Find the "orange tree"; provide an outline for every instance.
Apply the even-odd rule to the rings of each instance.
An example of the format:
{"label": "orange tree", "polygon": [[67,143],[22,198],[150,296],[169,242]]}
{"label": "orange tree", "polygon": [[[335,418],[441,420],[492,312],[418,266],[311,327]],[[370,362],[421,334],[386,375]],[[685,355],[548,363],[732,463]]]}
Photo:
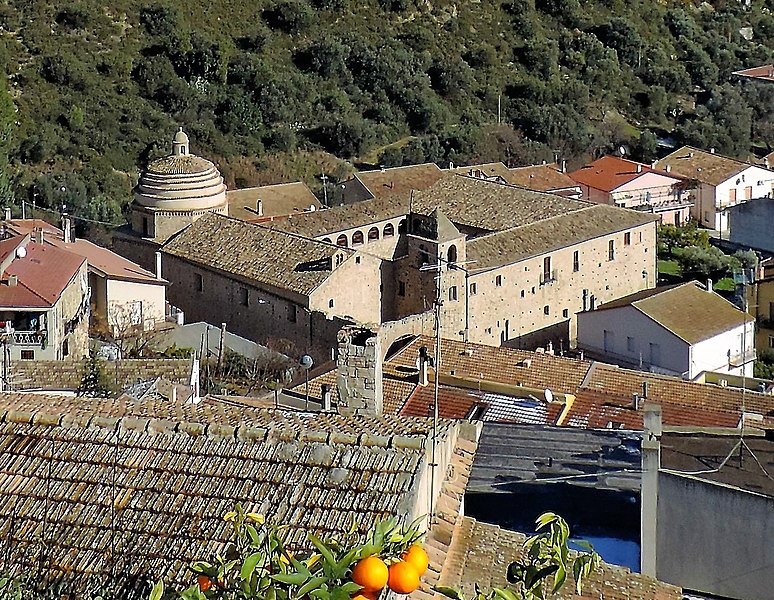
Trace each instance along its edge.
{"label": "orange tree", "polygon": [[[166,589],[161,580],[154,587],[149,600],[170,600],[175,597],[184,600],[376,600],[385,587],[396,594],[409,594],[419,587],[421,577],[428,567],[428,557],[420,543],[422,535],[417,521],[407,524],[391,519],[379,522],[362,538],[356,534],[357,523],[341,538],[322,539],[310,534],[308,538],[310,551],[293,551],[287,548],[284,539],[287,528],[269,524],[262,515],[245,511],[239,505],[224,517],[232,525],[232,535],[223,552],[208,560],[195,562],[189,567],[196,581],[183,590]],[[477,591],[477,600],[541,600],[544,596],[544,581],[553,576],[552,593],[565,583],[569,567],[569,529],[563,518],[547,512],[538,519],[536,529],[544,531],[526,541],[524,557],[508,568],[508,580],[516,585],[516,591],[497,588],[486,594]],[[594,551],[576,554],[572,566],[578,592],[583,581],[599,563],[599,556]],[[455,600],[465,600],[460,591],[437,586],[436,590]]]}

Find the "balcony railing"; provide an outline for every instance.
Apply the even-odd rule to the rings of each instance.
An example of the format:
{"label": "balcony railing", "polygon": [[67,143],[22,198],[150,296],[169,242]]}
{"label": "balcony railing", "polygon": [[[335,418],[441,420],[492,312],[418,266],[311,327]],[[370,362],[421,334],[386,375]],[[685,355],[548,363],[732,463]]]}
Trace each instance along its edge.
{"label": "balcony railing", "polygon": [[553,283],[557,280],[557,274],[555,270],[551,270],[550,272],[545,272],[541,273],[540,278],[540,284],[541,286]]}
{"label": "balcony railing", "polygon": [[757,359],[756,349],[752,348],[744,351],[738,351],[734,353],[729,353],[729,366],[734,367],[740,367]]}
{"label": "balcony railing", "polygon": [[37,346],[42,344],[46,337],[46,331],[15,331],[10,334],[11,340],[10,340],[14,345],[27,346]]}

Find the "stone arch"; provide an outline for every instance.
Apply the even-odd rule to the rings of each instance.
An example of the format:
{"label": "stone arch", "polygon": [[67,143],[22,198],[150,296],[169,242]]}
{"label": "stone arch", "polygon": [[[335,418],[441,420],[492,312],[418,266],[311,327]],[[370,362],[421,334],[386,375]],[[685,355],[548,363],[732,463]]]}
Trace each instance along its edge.
{"label": "stone arch", "polygon": [[369,242],[374,241],[378,241],[380,238],[380,233],[378,228],[377,227],[373,227],[369,229],[368,234],[368,240]]}
{"label": "stone arch", "polygon": [[352,234],[352,244],[353,246],[358,245],[362,245],[364,242],[364,236],[362,231],[358,230]]}
{"label": "stone arch", "polygon": [[337,237],[336,245],[342,247],[348,247],[348,239],[346,234],[342,234]]}

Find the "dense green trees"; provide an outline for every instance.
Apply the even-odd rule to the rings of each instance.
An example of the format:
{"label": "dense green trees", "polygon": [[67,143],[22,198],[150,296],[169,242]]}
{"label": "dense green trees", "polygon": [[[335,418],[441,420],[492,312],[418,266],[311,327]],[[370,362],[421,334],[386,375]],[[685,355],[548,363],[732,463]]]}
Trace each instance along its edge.
{"label": "dense green trees", "polygon": [[[57,209],[63,180],[67,204],[84,216],[113,221],[128,198],[137,165],[167,151],[167,139],[178,123],[191,131],[195,150],[223,163],[227,180],[255,180],[254,161],[235,161],[234,157],[324,149],[342,158],[363,158],[388,164],[426,161],[455,162],[502,159],[514,164],[561,157],[580,160],[625,144],[643,161],[656,157],[656,136],[649,131],[675,131],[676,139],[743,157],[751,145],[774,142],[774,89],[732,79],[731,71],[774,60],[774,22],[770,0],[703,4],[608,0],[512,0],[463,4],[442,0],[429,4],[412,0],[271,0],[212,2],[169,0],[81,0],[67,5],[9,0],[0,11],[0,24],[7,33],[0,48],[13,114],[7,121],[0,89],[0,129],[8,123],[13,133],[0,142],[0,195],[14,185],[17,198],[35,199],[38,206]],[[739,32],[744,26],[753,28],[750,41]]]}

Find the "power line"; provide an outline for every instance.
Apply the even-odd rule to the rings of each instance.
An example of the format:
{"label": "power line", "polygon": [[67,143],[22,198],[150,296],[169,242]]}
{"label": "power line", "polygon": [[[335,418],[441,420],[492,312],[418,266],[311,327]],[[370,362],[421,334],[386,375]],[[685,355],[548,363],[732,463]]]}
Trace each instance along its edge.
{"label": "power line", "polygon": [[[77,220],[92,223],[114,227],[118,227],[124,225],[124,223],[113,223],[91,219],[70,214],[69,217]],[[33,211],[39,210],[40,211],[44,211],[56,215],[60,214],[58,211],[34,205],[30,205]],[[23,199],[22,204],[27,204]]]}

